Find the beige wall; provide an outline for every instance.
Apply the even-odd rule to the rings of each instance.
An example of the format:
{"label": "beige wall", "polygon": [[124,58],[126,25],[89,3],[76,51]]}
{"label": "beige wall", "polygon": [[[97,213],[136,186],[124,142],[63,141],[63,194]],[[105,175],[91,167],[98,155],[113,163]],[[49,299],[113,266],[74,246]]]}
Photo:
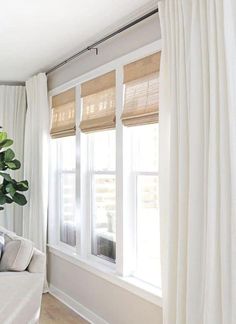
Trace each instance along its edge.
{"label": "beige wall", "polygon": [[126,290],[115,285],[89,272],[84,270],[73,264],[49,252],[48,265],[48,276],[50,284],[62,291],[81,304],[102,318],[110,324],[162,324],[162,313],[161,308],[131,293]]}
{"label": "beige wall", "polygon": [[160,25],[158,15],[156,15],[149,18],[135,26],[99,46],[99,55],[96,56],[94,52],[89,52],[80,56],[80,58],[66,65],[48,76],[48,85],[50,90],[60,85],[94,69],[115,59],[148,44],[160,39]]}
{"label": "beige wall", "polygon": [[[161,308],[131,293],[124,289],[110,283],[105,280],[100,278],[57,256],[50,253],[48,263],[49,283],[66,294],[104,319],[111,324],[162,324],[162,313]],[[49,76],[49,89],[52,89],[85,73],[108,62],[159,39],[160,39],[160,28],[157,14],[155,17],[151,17],[145,21],[116,37],[99,47],[99,55],[95,57],[94,53],[89,53],[84,55],[72,63],[65,66]]]}

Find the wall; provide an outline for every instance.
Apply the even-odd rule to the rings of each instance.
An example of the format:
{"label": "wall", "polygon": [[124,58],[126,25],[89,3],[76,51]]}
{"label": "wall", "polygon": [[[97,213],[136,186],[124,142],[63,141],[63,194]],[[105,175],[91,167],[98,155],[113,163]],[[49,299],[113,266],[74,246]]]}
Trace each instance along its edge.
{"label": "wall", "polygon": [[95,55],[94,51],[88,52],[76,60],[64,66],[58,70],[48,76],[48,86],[50,90],[85,73],[128,53],[153,42],[160,39],[160,25],[158,15],[154,15],[133,27],[118,35],[106,42],[99,46],[99,55]]}
{"label": "wall", "polygon": [[[67,261],[52,253],[49,253],[48,264],[48,273],[50,285],[59,293],[67,297],[88,309],[102,318],[107,322],[111,324],[162,324],[162,312],[161,308],[129,292],[125,289],[119,287]],[[134,27],[111,40],[99,47],[99,55],[97,56],[93,53],[89,53],[82,56],[77,60],[63,67],[49,76],[49,88],[50,90],[91,70],[154,41],[160,39],[160,27],[157,14],[155,17],[151,17]]]}
{"label": "wall", "polygon": [[49,268],[48,278],[51,285],[69,296],[80,304],[87,308],[110,324],[162,324],[162,315],[161,308],[129,292],[125,289],[119,287],[63,259],[49,252],[48,264]]}

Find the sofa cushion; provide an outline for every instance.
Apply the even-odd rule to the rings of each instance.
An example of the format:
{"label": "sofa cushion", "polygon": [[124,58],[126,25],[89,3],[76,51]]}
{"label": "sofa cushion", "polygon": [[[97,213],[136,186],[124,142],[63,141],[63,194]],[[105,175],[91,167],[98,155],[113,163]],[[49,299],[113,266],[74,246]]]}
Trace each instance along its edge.
{"label": "sofa cushion", "polygon": [[17,236],[13,233],[9,232],[5,234],[5,239],[6,243],[3,250],[3,254],[0,263],[0,271],[25,271],[29,264],[33,254],[34,247],[32,242],[26,239]]}
{"label": "sofa cushion", "polygon": [[8,230],[3,227],[0,226],[0,232],[6,234],[8,234],[12,236],[16,236],[16,233],[13,232]]}

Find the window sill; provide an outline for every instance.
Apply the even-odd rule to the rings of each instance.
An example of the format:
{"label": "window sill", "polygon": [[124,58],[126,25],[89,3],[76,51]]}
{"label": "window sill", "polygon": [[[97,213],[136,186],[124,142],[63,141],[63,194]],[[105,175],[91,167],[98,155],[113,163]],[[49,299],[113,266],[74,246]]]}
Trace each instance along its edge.
{"label": "window sill", "polygon": [[131,277],[124,277],[117,275],[113,269],[92,260],[86,259],[73,252],[69,249],[64,248],[53,245],[48,245],[49,249],[49,252],[89,272],[115,285],[125,289],[134,294],[162,308],[162,299],[161,290],[153,286],[135,278]]}

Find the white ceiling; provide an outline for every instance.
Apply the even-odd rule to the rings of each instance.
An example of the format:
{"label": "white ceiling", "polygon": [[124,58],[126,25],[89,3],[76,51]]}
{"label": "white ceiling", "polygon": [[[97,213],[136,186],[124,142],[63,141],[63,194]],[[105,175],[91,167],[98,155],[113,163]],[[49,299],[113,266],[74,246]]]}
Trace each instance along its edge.
{"label": "white ceiling", "polygon": [[143,0],[9,0],[7,1],[1,1],[0,20],[0,82],[10,82],[25,81],[35,73],[46,70],[83,47],[89,45],[91,41],[103,35],[113,31],[117,27],[122,25],[153,8],[157,5],[157,1]]}

